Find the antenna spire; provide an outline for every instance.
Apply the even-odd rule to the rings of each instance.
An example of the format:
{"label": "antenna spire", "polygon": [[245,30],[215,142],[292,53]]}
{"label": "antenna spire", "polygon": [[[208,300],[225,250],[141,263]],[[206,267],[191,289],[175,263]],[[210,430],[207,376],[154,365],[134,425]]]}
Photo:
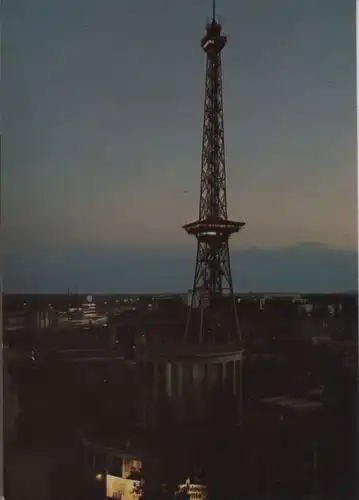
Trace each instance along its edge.
{"label": "antenna spire", "polygon": [[216,0],[213,0],[212,5],[212,21],[215,21],[216,19]]}

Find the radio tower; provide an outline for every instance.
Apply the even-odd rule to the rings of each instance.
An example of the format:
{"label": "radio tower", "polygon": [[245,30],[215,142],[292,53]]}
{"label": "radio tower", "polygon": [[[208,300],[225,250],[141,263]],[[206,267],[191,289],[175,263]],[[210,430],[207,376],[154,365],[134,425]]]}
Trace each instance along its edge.
{"label": "radio tower", "polygon": [[213,0],[212,20],[206,25],[206,33],[200,44],[206,55],[206,72],[201,174],[200,189],[199,219],[183,226],[187,233],[197,238],[197,253],[192,294],[185,335],[186,341],[219,343],[228,341],[235,342],[241,340],[230,265],[229,239],[232,234],[238,233],[245,223],[229,220],[227,213],[226,178],[225,161],[221,53],[228,39],[222,32],[222,27],[216,19],[216,6]]}

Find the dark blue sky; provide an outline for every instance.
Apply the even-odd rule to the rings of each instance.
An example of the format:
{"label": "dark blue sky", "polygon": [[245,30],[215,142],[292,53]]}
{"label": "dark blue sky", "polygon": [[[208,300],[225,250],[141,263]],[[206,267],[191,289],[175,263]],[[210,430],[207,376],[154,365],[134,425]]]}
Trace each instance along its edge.
{"label": "dark blue sky", "polygon": [[[170,286],[163,276],[172,276],[173,289],[190,287],[195,243],[181,229],[182,223],[197,216],[203,104],[204,58],[199,45],[211,1],[207,0],[75,0],[13,0],[4,6],[3,57],[4,136],[3,157],[3,225],[5,289],[13,290],[63,290],[76,284],[92,292],[138,289],[158,289]],[[315,283],[302,249],[307,242],[318,242],[323,256],[320,274],[327,288],[356,288],[356,259],[355,255],[357,219],[356,190],[355,1],[349,0],[218,0],[218,10],[229,42],[223,55],[225,117],[229,212],[232,218],[243,217],[248,225],[232,242],[237,288],[265,286],[274,289],[323,286]],[[292,267],[282,264],[274,275],[270,260],[274,254],[290,263],[293,246],[297,246],[296,262]],[[353,271],[345,282],[331,260],[334,256]],[[258,264],[244,268],[239,256],[243,251]],[[135,276],[128,272],[130,259],[135,255]],[[164,259],[165,251],[173,249],[176,258]],[[158,279],[154,269],[162,269]]]}

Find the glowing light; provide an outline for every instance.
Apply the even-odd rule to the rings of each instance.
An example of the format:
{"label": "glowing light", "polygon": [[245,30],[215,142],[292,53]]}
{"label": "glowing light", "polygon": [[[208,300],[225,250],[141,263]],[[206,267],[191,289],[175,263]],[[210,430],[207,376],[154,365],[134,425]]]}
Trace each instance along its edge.
{"label": "glowing light", "polygon": [[208,40],[203,46],[204,49],[208,47],[210,45],[214,45],[214,40]]}
{"label": "glowing light", "polygon": [[97,473],[95,477],[97,481],[102,481],[103,479],[103,474],[101,473]]}

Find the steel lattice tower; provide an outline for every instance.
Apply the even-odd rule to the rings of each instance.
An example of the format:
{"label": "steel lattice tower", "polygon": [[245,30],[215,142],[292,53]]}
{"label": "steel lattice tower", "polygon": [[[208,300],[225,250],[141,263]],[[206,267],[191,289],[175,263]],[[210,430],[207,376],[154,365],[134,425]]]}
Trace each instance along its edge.
{"label": "steel lattice tower", "polygon": [[[213,0],[213,19],[206,25],[206,33],[200,44],[206,55],[206,68],[204,114],[200,192],[199,213],[198,220],[183,226],[187,233],[197,238],[197,254],[191,301],[186,330],[186,340],[217,342],[240,339],[240,333],[231,272],[229,246],[228,242],[231,235],[239,231],[246,223],[229,220],[227,213],[226,178],[224,136],[221,53],[228,39],[222,32],[222,27],[216,19],[215,0]],[[225,289],[229,292],[225,298]]]}

